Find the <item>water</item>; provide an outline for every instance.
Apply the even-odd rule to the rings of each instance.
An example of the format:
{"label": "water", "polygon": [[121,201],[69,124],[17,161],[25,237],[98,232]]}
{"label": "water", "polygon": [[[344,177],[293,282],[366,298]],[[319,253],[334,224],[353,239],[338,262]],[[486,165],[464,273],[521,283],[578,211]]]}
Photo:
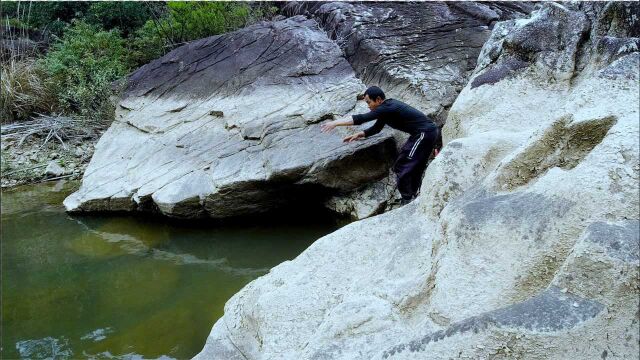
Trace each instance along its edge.
{"label": "water", "polygon": [[2,193],[2,274],[2,359],[25,358],[90,358],[105,359],[190,358],[200,351],[212,326],[222,315],[225,302],[246,284],[279,263],[296,257],[315,240],[337,228],[334,222],[322,217],[305,216],[306,221],[285,217],[286,221],[265,220],[223,225],[209,222],[174,222],[159,218],[125,216],[72,216],[65,213],[61,202],[78,184],[58,183],[25,187]]}

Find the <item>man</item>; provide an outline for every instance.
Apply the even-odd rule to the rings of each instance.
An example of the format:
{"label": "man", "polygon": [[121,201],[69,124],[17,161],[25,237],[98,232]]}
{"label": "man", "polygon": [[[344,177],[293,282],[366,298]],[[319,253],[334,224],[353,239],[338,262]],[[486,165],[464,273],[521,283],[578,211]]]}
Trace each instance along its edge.
{"label": "man", "polygon": [[320,127],[323,132],[328,132],[338,126],[358,125],[376,119],[374,125],[361,132],[345,137],[343,141],[350,142],[372,136],[380,132],[385,125],[410,134],[409,138],[403,146],[395,163],[393,169],[397,176],[397,185],[402,198],[403,205],[414,199],[420,187],[427,162],[439,136],[439,129],[425,114],[402,102],[394,99],[386,99],[383,91],[379,87],[373,86],[365,90],[364,99],[371,111],[365,114],[352,115],[352,119],[336,120],[325,123]]}

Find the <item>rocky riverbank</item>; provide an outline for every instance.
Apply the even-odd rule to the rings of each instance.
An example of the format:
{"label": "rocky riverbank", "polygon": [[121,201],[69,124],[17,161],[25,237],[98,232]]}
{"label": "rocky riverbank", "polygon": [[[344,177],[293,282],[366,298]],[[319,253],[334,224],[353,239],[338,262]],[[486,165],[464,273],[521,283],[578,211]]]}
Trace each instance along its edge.
{"label": "rocky riverbank", "polygon": [[0,184],[2,188],[8,188],[20,185],[60,179],[77,180],[81,179],[93,155],[98,138],[82,139],[62,144],[54,140],[44,144],[45,139],[33,137],[20,143],[20,139],[10,139],[2,141],[1,150],[1,175]]}

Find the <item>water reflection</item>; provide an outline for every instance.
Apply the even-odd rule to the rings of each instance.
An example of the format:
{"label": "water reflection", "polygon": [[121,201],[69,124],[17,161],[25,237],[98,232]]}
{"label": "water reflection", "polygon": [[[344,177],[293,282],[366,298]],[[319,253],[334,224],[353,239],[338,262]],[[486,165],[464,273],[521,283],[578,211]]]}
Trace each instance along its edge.
{"label": "water reflection", "polygon": [[257,219],[231,224],[204,222],[175,222],[160,218],[124,216],[71,216],[65,213],[61,201],[78,185],[71,183],[39,185],[2,193],[2,309],[3,313],[2,358],[93,358],[97,359],[190,358],[201,350],[213,323],[222,315],[224,303],[244,285],[283,261],[294,258],[315,240],[336,228],[332,222],[304,214],[305,218],[285,217],[286,221],[270,219]]}

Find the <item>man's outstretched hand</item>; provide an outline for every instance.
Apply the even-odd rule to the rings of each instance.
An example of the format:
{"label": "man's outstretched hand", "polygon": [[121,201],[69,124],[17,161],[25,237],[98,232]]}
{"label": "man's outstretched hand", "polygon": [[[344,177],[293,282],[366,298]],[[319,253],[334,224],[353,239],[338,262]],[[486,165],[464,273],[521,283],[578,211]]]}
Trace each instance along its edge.
{"label": "man's outstretched hand", "polygon": [[355,141],[359,139],[363,139],[365,136],[364,132],[358,132],[358,133],[348,136],[343,139],[343,142],[350,142]]}
{"label": "man's outstretched hand", "polygon": [[[330,121],[326,122],[321,125],[321,131],[325,133],[329,132],[338,126],[348,126],[353,125],[353,119],[346,119],[344,120],[338,120]],[[365,138],[365,134],[362,131],[355,134],[348,136],[343,139],[343,142],[351,142],[360,139]]]}
{"label": "man's outstretched hand", "polygon": [[321,131],[326,133],[334,129],[334,128],[339,125],[335,122],[337,121],[330,121],[323,123],[321,126]]}

